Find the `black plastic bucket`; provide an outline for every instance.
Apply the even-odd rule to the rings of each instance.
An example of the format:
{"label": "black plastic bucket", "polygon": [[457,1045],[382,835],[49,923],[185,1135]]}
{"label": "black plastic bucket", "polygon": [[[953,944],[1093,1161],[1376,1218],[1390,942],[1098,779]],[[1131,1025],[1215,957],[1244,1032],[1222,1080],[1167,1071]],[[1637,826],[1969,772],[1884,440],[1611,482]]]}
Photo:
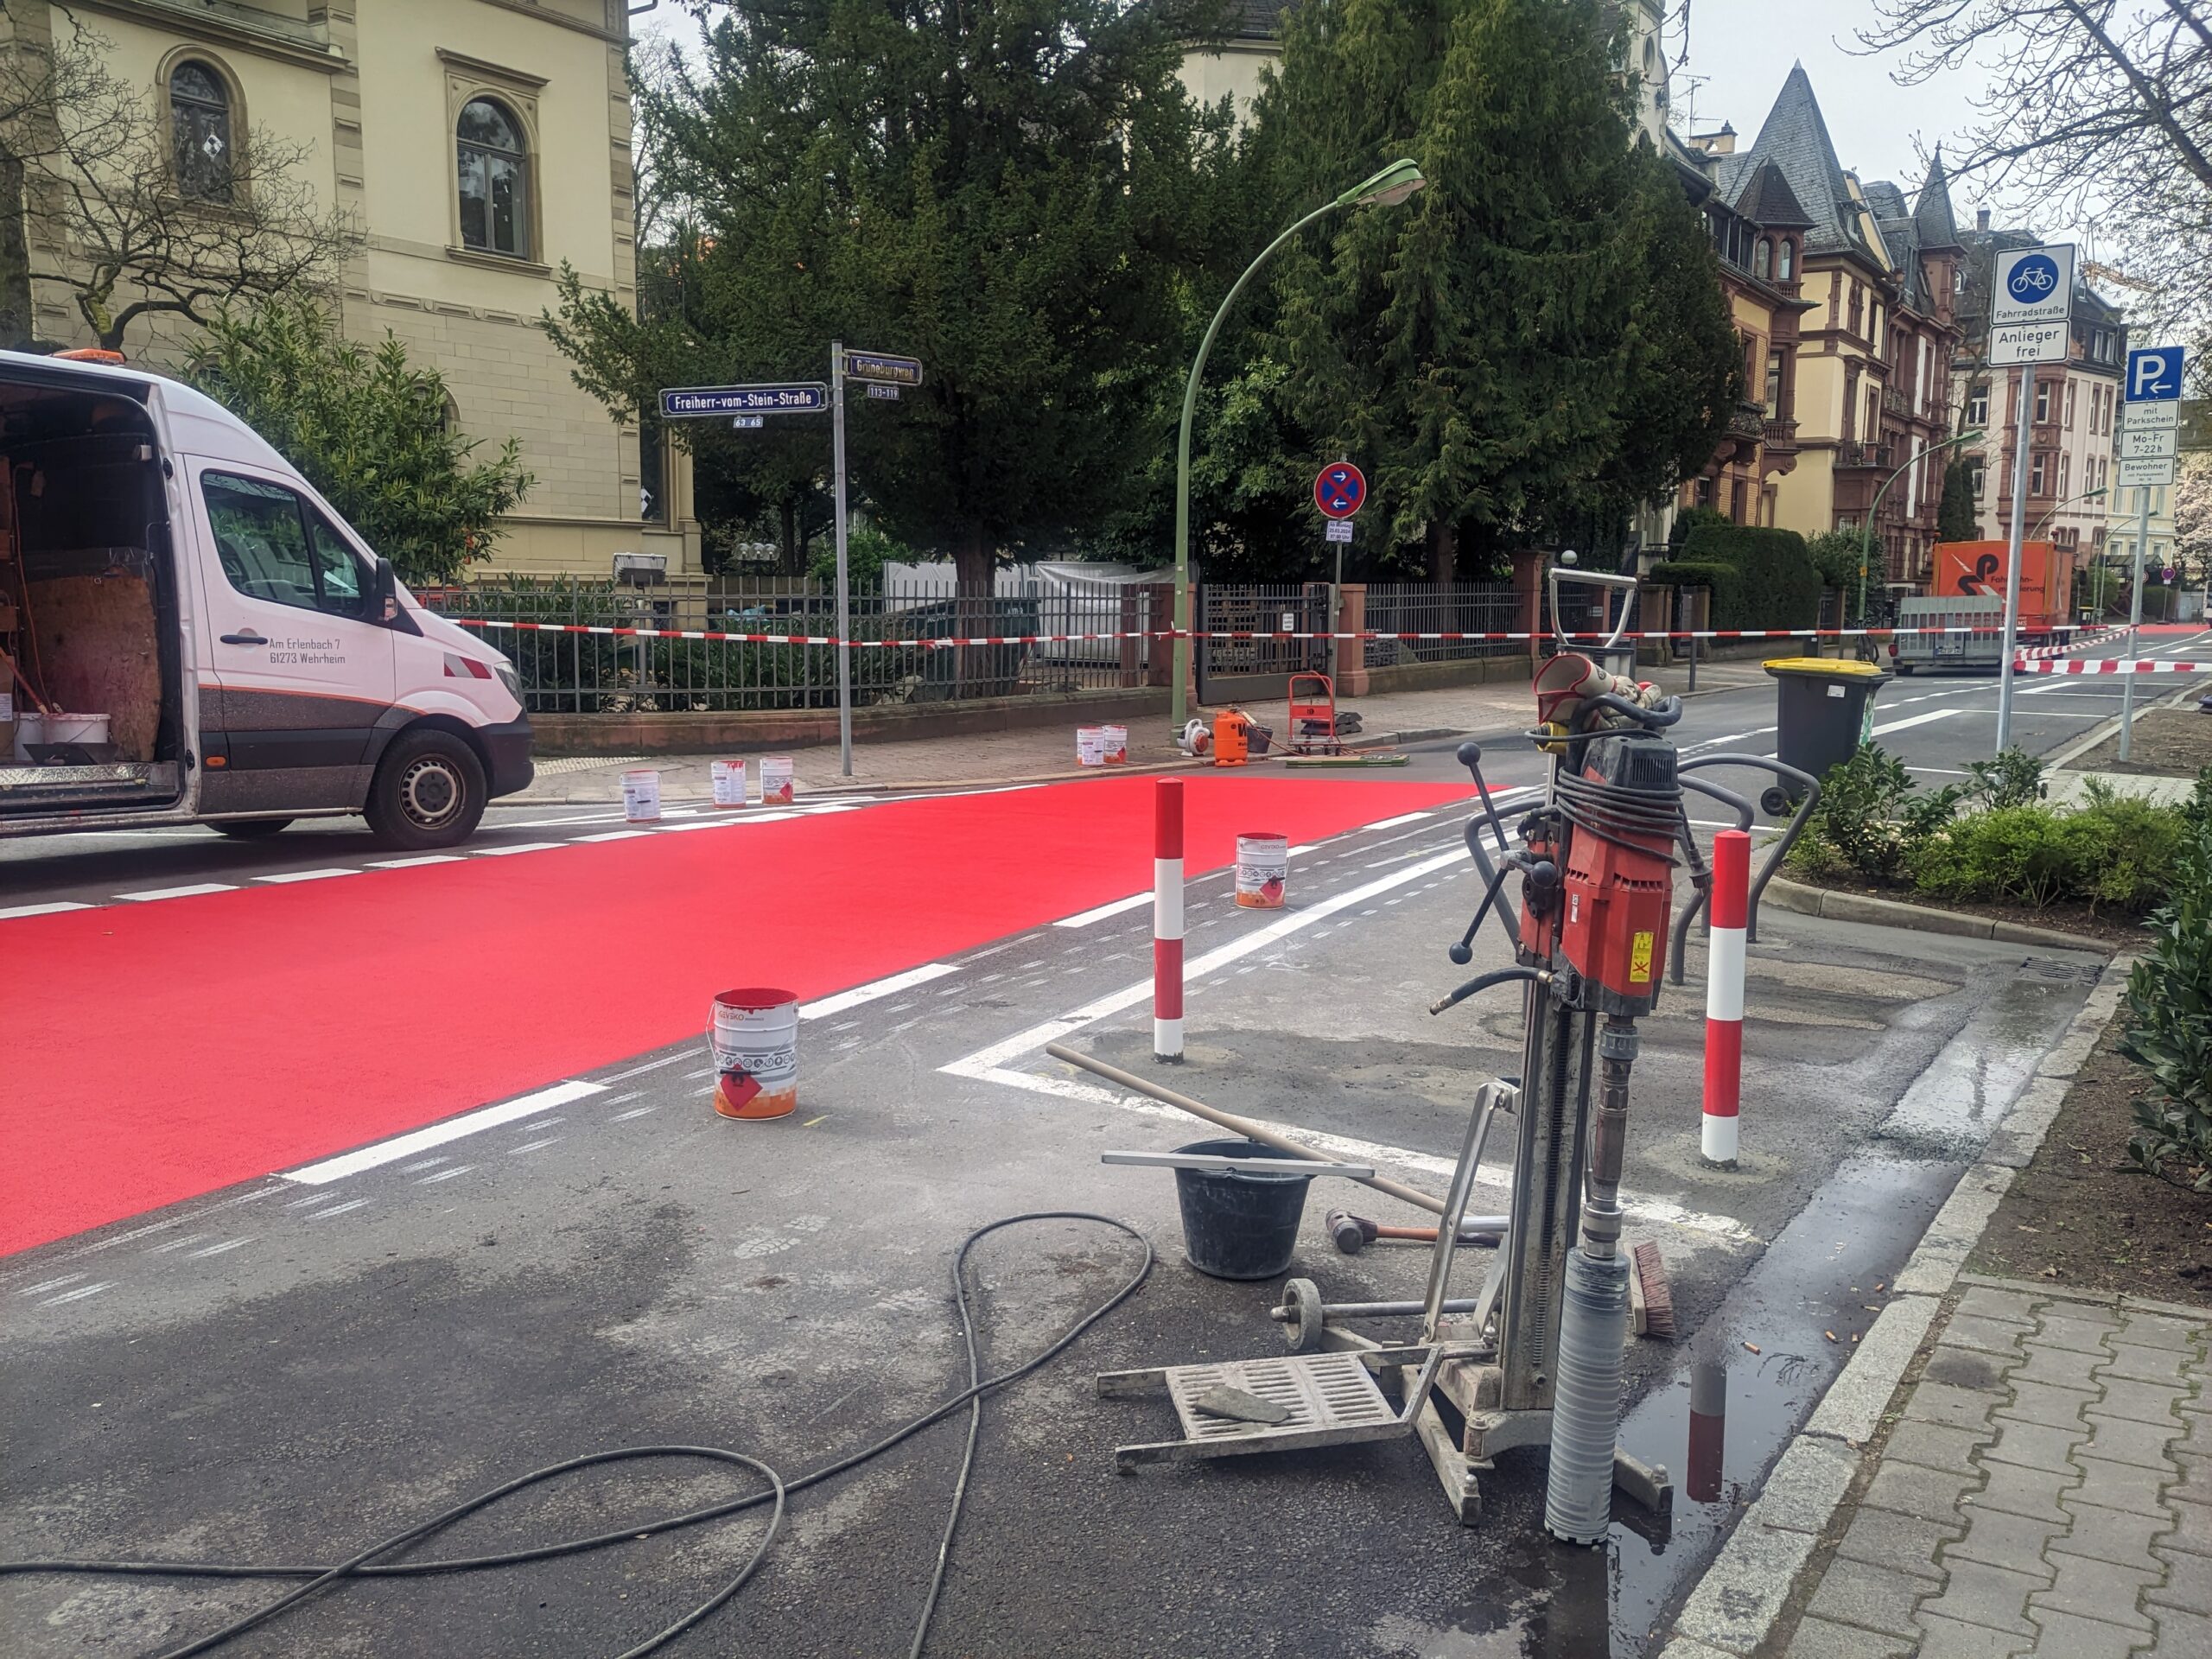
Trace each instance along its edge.
{"label": "black plastic bucket", "polygon": [[1281,1159],[1287,1167],[1282,1175],[1178,1169],[1175,1173],[1185,1236],[1185,1257],[1192,1267],[1211,1276],[1232,1280],[1262,1280],[1282,1274],[1291,1264],[1311,1176],[1294,1173],[1301,1160],[1266,1145],[1243,1139],[1209,1140],[1177,1148],[1180,1153],[1251,1159]]}

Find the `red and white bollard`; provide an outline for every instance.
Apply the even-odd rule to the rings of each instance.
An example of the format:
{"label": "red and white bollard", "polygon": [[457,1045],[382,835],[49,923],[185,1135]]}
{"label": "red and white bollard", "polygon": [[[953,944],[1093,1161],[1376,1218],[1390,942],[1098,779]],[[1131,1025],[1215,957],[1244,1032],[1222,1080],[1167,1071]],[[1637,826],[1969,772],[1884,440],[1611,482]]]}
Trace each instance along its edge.
{"label": "red and white bollard", "polygon": [[1179,1061],[1183,1058],[1184,864],[1182,780],[1164,779],[1155,785],[1154,988],[1154,1054],[1157,1059]]}
{"label": "red and white bollard", "polygon": [[1729,829],[1716,835],[1713,849],[1708,957],[1707,1024],[1701,1149],[1707,1161],[1732,1166],[1738,1156],[1738,1122],[1751,836],[1746,832]]}

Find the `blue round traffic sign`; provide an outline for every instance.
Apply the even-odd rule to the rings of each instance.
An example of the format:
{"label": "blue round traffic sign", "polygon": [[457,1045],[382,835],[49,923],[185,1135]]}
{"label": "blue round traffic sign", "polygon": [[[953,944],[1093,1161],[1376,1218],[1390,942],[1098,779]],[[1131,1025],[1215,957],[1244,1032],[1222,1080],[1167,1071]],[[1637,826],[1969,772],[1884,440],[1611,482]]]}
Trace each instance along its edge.
{"label": "blue round traffic sign", "polygon": [[1313,493],[1316,504],[1324,515],[1332,519],[1350,518],[1363,503],[1368,486],[1362,471],[1349,461],[1325,466],[1315,480]]}
{"label": "blue round traffic sign", "polygon": [[2024,304],[2036,303],[2051,297],[2058,283],[2059,273],[2056,263],[2048,255],[2034,253],[2020,259],[2012,267],[2007,280],[2008,292],[2016,302]]}

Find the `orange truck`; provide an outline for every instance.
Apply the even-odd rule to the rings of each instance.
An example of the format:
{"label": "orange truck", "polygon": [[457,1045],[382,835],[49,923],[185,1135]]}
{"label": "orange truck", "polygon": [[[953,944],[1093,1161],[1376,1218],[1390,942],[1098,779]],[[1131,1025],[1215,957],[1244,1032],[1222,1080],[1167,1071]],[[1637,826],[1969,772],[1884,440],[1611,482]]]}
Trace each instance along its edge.
{"label": "orange truck", "polygon": [[[1995,670],[1999,663],[2009,547],[2005,541],[1939,542],[1933,550],[1933,580],[1928,594],[1900,601],[1890,654],[1899,673],[1912,673],[1917,669]],[[2043,540],[2023,543],[2016,644],[2022,646],[2065,643],[2070,637],[2075,555],[2073,550]]]}

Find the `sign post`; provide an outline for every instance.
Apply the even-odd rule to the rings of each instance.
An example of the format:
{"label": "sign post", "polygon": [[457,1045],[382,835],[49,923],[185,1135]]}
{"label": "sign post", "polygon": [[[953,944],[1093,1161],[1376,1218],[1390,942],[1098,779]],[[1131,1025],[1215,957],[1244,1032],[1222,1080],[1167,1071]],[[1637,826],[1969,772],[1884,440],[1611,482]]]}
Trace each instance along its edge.
{"label": "sign post", "polygon": [[2000,753],[2009,747],[2027,493],[2037,364],[2065,361],[2069,353],[2075,251],[2070,244],[1999,251],[1994,260],[1988,359],[1991,365],[2022,365],[2002,635],[1996,750]]}
{"label": "sign post", "polygon": [[1334,572],[1329,598],[1330,669],[1332,685],[1341,677],[1342,640],[1337,637],[1341,628],[1343,549],[1352,538],[1351,518],[1366,499],[1367,486],[1363,472],[1347,460],[1324,467],[1315,480],[1313,490],[1315,503],[1326,519],[1325,539],[1334,548]]}
{"label": "sign post", "polygon": [[[2125,387],[2119,481],[2137,489],[2139,502],[2138,531],[2133,556],[2133,581],[2127,654],[2131,665],[2139,655],[2144,581],[2152,489],[2175,482],[2183,350],[2177,346],[2133,350],[2129,353]],[[2132,668],[2124,674],[2119,756],[2124,761],[2131,756],[2135,674]]]}
{"label": "sign post", "polygon": [[847,350],[839,340],[831,341],[831,403],[833,426],[834,512],[841,776],[853,776],[848,493],[845,422],[845,386],[848,379],[863,382],[867,396],[897,400],[899,388],[922,385],[922,364],[916,359]]}

